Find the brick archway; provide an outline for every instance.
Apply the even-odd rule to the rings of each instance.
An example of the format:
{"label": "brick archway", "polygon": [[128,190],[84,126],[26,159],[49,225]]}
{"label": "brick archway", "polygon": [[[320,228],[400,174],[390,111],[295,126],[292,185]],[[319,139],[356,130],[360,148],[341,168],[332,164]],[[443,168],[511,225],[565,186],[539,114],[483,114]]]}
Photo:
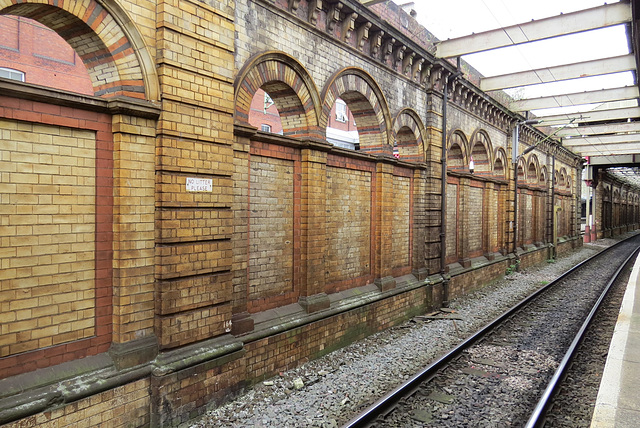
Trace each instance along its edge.
{"label": "brick archway", "polygon": [[507,156],[505,151],[502,147],[495,150],[494,157],[492,172],[493,175],[499,178],[504,179],[508,178],[508,167],[507,169],[508,164],[506,160]]}
{"label": "brick archway", "polygon": [[280,52],[268,52],[259,55],[248,61],[238,75],[235,84],[235,122],[241,124],[248,125],[248,119],[252,99],[258,89],[263,89],[270,95],[279,111],[284,135],[298,137],[319,137],[324,134],[319,132],[318,119],[320,112],[320,100],[316,87],[308,73],[301,64],[287,54]]}
{"label": "brick archway", "polygon": [[374,154],[385,154],[389,156],[393,155],[393,143],[391,134],[388,128],[392,122],[386,100],[380,88],[371,76],[361,69],[350,67],[337,72],[328,82],[322,94],[322,113],[320,123],[322,129],[326,128],[330,112],[337,98],[344,100],[355,119],[358,131],[361,150]]}
{"label": "brick archway", "polygon": [[529,157],[527,162],[528,168],[527,166],[526,177],[527,183],[534,185],[538,185],[539,182],[540,170],[539,162],[537,156],[534,154]]}
{"label": "brick archway", "polygon": [[478,129],[473,134],[470,141],[470,152],[475,164],[476,173],[487,175],[491,174],[493,167],[493,161],[492,156],[493,150],[491,141],[486,131],[482,129]]}
{"label": "brick archway", "polygon": [[57,32],[78,54],[84,63],[93,83],[95,95],[106,97],[123,96],[154,101],[159,99],[159,85],[153,62],[140,35],[136,31],[126,13],[113,2],[100,3],[94,0],[90,0],[83,3],[53,2],[19,2],[15,0],[0,0],[0,14],[13,15],[33,19]]}
{"label": "brick archway", "polygon": [[399,159],[414,162],[425,162],[426,150],[424,142],[423,135],[426,135],[424,127],[417,113],[413,109],[405,108],[399,112],[394,123],[393,130],[393,134],[397,143],[399,155]]}
{"label": "brick archway", "polygon": [[448,138],[447,159],[447,170],[464,170],[468,164],[468,154],[469,152],[467,139],[463,132],[459,130],[453,130]]}

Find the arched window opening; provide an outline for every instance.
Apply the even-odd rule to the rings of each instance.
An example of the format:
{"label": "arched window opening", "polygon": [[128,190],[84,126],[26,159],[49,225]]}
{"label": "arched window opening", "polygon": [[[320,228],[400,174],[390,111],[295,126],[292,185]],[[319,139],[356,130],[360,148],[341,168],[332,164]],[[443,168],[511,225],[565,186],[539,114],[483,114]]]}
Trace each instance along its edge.
{"label": "arched window opening", "polygon": [[281,117],[275,102],[268,92],[260,88],[255,94],[252,100],[248,120],[250,125],[254,126],[263,132],[268,132],[283,135],[283,127]]}
{"label": "arched window opening", "polygon": [[471,152],[469,162],[473,161],[475,174],[484,175],[490,175],[492,172],[492,155],[493,151],[489,137],[484,130],[478,129],[472,136]]}
{"label": "arched window opening", "polygon": [[538,184],[542,187],[546,187],[547,177],[547,172],[546,167],[542,167],[539,178],[539,182]]}
{"label": "arched window opening", "polygon": [[522,164],[518,164],[517,172],[518,180],[519,183],[524,183],[526,178],[524,168]]}
{"label": "arched window opening", "polygon": [[503,163],[502,159],[499,158],[495,160],[494,167],[494,174],[496,177],[503,178],[505,177],[505,172]]}
{"label": "arched window opening", "polygon": [[447,165],[449,169],[454,170],[461,170],[465,167],[464,162],[463,153],[461,147],[457,143],[453,143],[450,148],[447,154]]}
{"label": "arched window opening", "polygon": [[328,142],[338,147],[354,150],[360,150],[360,139],[355,119],[353,114],[345,101],[341,98],[337,98],[333,105],[329,115],[326,131],[326,137]]}
{"label": "arched window opening", "polygon": [[11,79],[56,89],[88,95],[94,95],[94,88],[88,71],[80,57],[67,41],[50,28],[32,19],[20,16],[4,15],[0,17],[0,32],[4,49],[0,48],[0,77]]}
{"label": "arched window opening", "polygon": [[[324,89],[322,94],[323,104],[320,122],[328,141],[336,143],[332,139],[332,129],[341,129],[348,139],[344,146],[370,154],[377,155],[393,156],[392,124],[385,98],[377,84],[368,73],[360,69],[349,67],[335,75]],[[345,105],[344,110],[340,99]],[[357,141],[355,137],[357,133]]]}
{"label": "arched window opening", "polygon": [[405,160],[420,161],[422,158],[416,136],[410,128],[405,126],[399,130],[396,136],[397,152],[397,156],[394,149],[394,156],[400,159]]}
{"label": "arched window opening", "polygon": [[537,170],[536,169],[536,165],[532,162],[530,162],[528,167],[527,174],[527,183],[534,184],[538,184],[539,179],[538,178]]}
{"label": "arched window opening", "polygon": [[491,168],[490,161],[487,150],[481,142],[477,141],[474,145],[472,151],[471,156],[474,162],[475,169],[475,173],[485,175],[491,173]]}
{"label": "arched window opening", "polygon": [[451,135],[450,142],[450,146],[447,152],[447,168],[451,170],[463,172],[468,172],[468,165],[465,164],[465,155],[466,139],[460,132],[456,132]]}
{"label": "arched window opening", "polygon": [[564,178],[561,173],[557,172],[555,174],[555,185],[556,189],[561,189],[564,185]]}

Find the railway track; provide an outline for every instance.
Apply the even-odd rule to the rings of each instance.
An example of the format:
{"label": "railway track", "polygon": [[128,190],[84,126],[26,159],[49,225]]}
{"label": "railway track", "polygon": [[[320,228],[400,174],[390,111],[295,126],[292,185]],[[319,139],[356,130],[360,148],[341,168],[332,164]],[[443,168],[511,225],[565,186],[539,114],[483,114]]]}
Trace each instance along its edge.
{"label": "railway track", "polygon": [[575,350],[610,286],[636,252],[640,243],[640,235],[621,242],[578,265],[515,306],[410,379],[382,398],[346,424],[345,428],[366,427],[457,426],[491,427],[500,426],[540,426],[550,401],[561,382]]}

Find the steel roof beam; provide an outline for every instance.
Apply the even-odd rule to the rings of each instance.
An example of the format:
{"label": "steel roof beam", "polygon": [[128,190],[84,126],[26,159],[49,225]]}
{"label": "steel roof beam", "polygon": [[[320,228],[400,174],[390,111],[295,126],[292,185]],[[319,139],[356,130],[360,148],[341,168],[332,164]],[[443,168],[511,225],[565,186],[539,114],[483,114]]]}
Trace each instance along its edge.
{"label": "steel roof beam", "polygon": [[626,23],[632,20],[631,4],[624,2],[619,2],[538,20],[497,29],[439,42],[436,47],[436,57],[445,58],[457,57],[462,55],[540,40]]}
{"label": "steel roof beam", "polygon": [[614,73],[635,70],[636,66],[635,58],[633,54],[629,54],[620,56],[594,60],[571,64],[557,66],[490,77],[481,78],[480,83],[480,88],[484,91],[491,91],[509,88],[533,85],[573,79]]}
{"label": "steel roof beam", "polygon": [[596,145],[617,143],[618,146],[636,142],[640,143],[640,132],[635,134],[621,134],[607,135],[588,137],[577,137],[565,139],[562,140],[562,144],[566,147],[572,147],[586,145]]}
{"label": "steel roof beam", "polygon": [[640,122],[624,122],[620,123],[611,123],[600,125],[592,125],[572,127],[566,127],[553,134],[558,137],[579,136],[593,136],[601,134],[609,134],[627,132],[640,132]]}
{"label": "steel roof beam", "polygon": [[596,155],[590,156],[589,165],[595,166],[596,165],[626,164],[631,164],[640,162],[640,156],[631,154],[629,155],[610,156],[600,155]]}
{"label": "steel roof beam", "polygon": [[620,145],[614,145],[590,145],[571,147],[569,148],[572,152],[580,154],[582,156],[609,156],[628,155],[632,155],[640,153],[640,144],[634,144],[624,145],[621,149]]}
{"label": "steel roof beam", "polygon": [[360,0],[360,4],[361,2],[363,5],[368,7],[385,1],[387,0]]}
{"label": "steel roof beam", "polygon": [[512,102],[509,107],[512,111],[519,112],[540,109],[562,107],[588,104],[638,98],[640,94],[637,86],[630,86],[617,88],[566,94],[527,99],[523,99]]}
{"label": "steel roof beam", "polygon": [[575,123],[582,123],[593,122],[608,121],[640,117],[640,107],[627,107],[625,108],[621,108],[606,110],[596,110],[582,113],[564,114],[544,116],[535,118],[541,121],[540,126],[548,126],[550,122],[563,123],[569,123],[573,118]]}

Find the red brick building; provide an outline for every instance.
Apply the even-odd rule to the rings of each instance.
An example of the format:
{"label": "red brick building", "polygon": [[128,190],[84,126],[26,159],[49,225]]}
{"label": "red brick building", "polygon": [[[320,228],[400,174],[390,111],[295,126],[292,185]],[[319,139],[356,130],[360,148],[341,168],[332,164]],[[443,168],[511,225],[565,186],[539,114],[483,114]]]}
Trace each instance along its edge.
{"label": "red brick building", "polygon": [[85,65],[73,48],[61,37],[54,31],[32,19],[15,16],[0,16],[0,77],[3,77],[62,90],[92,95],[94,90]]}

